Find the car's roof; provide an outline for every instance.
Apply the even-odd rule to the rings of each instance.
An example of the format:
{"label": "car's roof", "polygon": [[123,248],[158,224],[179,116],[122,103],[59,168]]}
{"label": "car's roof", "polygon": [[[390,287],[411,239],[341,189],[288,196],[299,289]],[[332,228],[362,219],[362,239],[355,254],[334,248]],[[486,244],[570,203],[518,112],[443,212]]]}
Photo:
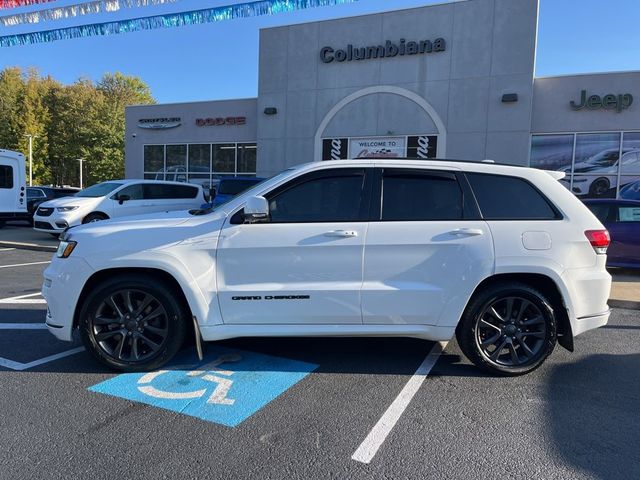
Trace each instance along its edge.
{"label": "car's roof", "polygon": [[252,180],[258,182],[266,179],[259,177],[239,176],[235,176],[233,177],[224,177],[219,180],[222,182],[232,181],[239,180],[244,180],[242,181],[248,180]]}
{"label": "car's roof", "polygon": [[615,199],[611,198],[609,199],[584,199],[582,203],[589,204],[598,204],[613,203],[621,205],[637,206],[640,207],[640,201],[636,200],[620,199]]}
{"label": "car's roof", "polygon": [[136,179],[124,179],[122,180],[109,180],[100,183],[119,183],[123,185],[134,184],[150,184],[173,185],[185,185],[202,188],[197,184],[185,182],[181,182],[158,180]]}
{"label": "car's roof", "polygon": [[441,159],[414,159],[395,158],[391,159],[360,159],[332,160],[320,162],[307,163],[293,168],[300,169],[313,168],[313,166],[332,167],[364,166],[411,168],[440,168],[454,170],[493,173],[502,173],[520,176],[525,172],[535,170],[537,170],[529,167],[518,165],[499,164],[492,160],[477,160],[473,161],[469,160]]}

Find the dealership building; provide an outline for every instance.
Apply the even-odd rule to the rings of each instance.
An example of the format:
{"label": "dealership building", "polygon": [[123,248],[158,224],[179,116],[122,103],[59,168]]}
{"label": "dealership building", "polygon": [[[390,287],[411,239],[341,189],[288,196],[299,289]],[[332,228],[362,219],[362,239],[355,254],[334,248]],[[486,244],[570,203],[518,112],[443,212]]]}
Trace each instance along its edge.
{"label": "dealership building", "polygon": [[209,184],[224,175],[269,176],[293,165],[315,161],[361,157],[405,157],[474,160],[491,159],[495,162],[566,171],[565,185],[580,196],[640,198],[640,71],[539,78],[534,77],[538,20],[538,0],[465,0],[411,9],[265,29],[260,32],[258,98],[127,107],[126,114],[126,177],[131,178],[162,178]]}

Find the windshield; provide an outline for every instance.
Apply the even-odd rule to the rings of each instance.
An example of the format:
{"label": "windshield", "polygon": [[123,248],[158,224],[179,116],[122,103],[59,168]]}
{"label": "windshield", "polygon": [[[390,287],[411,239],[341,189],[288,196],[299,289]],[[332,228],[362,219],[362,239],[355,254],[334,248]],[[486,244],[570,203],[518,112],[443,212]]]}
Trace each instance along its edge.
{"label": "windshield", "polygon": [[75,194],[76,197],[89,197],[94,198],[106,196],[114,190],[123,185],[122,183],[110,182],[105,182],[94,185]]}
{"label": "windshield", "polygon": [[220,184],[218,191],[219,194],[228,195],[235,195],[244,191],[252,186],[262,182],[262,180],[255,179],[233,179],[225,180],[223,179]]}
{"label": "windshield", "polygon": [[609,151],[607,152],[602,152],[589,158],[585,160],[585,163],[600,167],[606,167],[613,166],[616,164],[619,157],[619,151]]}

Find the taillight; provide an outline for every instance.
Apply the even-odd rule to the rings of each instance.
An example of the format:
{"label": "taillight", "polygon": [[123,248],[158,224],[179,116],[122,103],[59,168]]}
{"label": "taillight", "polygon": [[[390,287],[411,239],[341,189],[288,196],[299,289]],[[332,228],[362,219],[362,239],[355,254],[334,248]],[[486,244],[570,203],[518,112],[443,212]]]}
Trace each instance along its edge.
{"label": "taillight", "polygon": [[607,248],[610,243],[610,236],[608,231],[605,229],[603,230],[591,230],[585,231],[585,235],[591,244],[597,254],[606,254]]}

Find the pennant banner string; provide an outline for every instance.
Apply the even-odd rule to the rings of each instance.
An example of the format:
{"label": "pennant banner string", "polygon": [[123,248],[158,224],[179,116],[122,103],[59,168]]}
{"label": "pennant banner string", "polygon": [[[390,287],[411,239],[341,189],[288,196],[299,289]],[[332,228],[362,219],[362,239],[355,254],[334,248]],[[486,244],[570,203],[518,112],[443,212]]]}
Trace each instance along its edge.
{"label": "pennant banner string", "polygon": [[22,24],[34,24],[46,21],[52,21],[64,19],[75,18],[81,16],[93,14],[115,12],[127,8],[162,5],[176,2],[177,0],[98,0],[89,2],[76,4],[62,7],[58,7],[11,15],[0,16],[0,24],[7,26],[14,26]]}
{"label": "pennant banner string", "polygon": [[44,43],[60,40],[82,38],[111,35],[149,30],[210,23],[239,18],[245,18],[291,12],[316,7],[354,3],[359,0],[260,0],[206,9],[101,23],[84,25],[36,32],[0,36],[0,47],[6,47]]}
{"label": "pennant banner string", "polygon": [[56,0],[0,0],[0,10],[27,6],[38,5],[51,2]]}

